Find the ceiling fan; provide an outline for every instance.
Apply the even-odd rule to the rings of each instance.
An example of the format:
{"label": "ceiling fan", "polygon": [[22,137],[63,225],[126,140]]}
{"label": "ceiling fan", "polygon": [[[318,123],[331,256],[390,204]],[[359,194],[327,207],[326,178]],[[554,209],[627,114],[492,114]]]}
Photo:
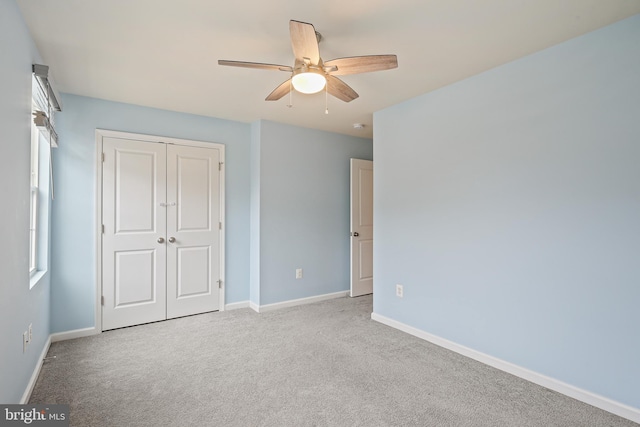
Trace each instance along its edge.
{"label": "ceiling fan", "polygon": [[397,68],[397,55],[374,55],[339,58],[324,62],[320,56],[318,44],[322,37],[315,29],[312,24],[291,20],[289,24],[292,47],[295,58],[294,66],[225,60],[218,60],[219,65],[261,69],[282,71],[291,73],[291,77],[281,84],[266,97],[266,101],[275,101],[280,99],[293,89],[306,94],[316,93],[326,88],[328,93],[345,102],[350,102],[359,96],[354,90],[336,76],[362,73]]}

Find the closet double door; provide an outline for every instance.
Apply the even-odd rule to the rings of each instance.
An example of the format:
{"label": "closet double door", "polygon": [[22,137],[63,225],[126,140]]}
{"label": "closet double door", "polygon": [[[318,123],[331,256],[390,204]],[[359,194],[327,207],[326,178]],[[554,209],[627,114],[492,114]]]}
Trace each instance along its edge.
{"label": "closet double door", "polygon": [[220,228],[220,151],[217,149],[103,137],[102,194],[102,329],[106,330],[217,310],[220,305]]}

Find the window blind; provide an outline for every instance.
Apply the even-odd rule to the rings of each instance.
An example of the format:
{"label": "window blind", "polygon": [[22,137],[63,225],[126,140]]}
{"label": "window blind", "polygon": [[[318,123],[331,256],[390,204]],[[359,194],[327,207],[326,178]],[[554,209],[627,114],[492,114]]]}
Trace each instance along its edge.
{"label": "window blind", "polygon": [[51,81],[49,74],[49,66],[38,64],[33,64],[33,73],[34,77],[33,82],[32,95],[36,108],[34,109],[33,116],[34,123],[38,128],[47,138],[52,147],[58,147],[58,136],[54,127],[54,111],[62,111],[62,107]]}

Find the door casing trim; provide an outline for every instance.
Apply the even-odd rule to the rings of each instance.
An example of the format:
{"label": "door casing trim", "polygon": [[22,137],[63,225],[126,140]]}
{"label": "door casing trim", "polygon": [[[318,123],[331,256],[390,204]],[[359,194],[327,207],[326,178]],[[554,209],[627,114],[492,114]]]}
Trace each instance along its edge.
{"label": "door casing trim", "polygon": [[223,284],[219,289],[219,311],[225,311],[225,301],[226,278],[225,269],[225,237],[226,233],[225,206],[225,174],[226,170],[225,149],[225,144],[213,142],[191,140],[125,132],[101,129],[96,129],[95,134],[96,173],[95,178],[95,192],[96,196],[95,203],[96,268],[95,305],[94,313],[95,319],[95,329],[99,334],[102,330],[102,306],[101,302],[102,292],[102,203],[103,164],[102,160],[103,144],[103,138],[108,137],[123,139],[129,139],[146,142],[219,149],[221,166],[220,171],[220,219],[222,226],[220,233],[220,245],[219,249],[220,257],[220,278]]}

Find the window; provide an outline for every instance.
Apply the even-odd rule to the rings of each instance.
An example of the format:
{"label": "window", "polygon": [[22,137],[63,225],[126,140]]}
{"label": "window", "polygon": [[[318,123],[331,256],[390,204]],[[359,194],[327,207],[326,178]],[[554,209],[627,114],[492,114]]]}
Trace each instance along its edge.
{"label": "window", "polygon": [[48,74],[48,67],[41,65],[34,64],[33,68],[32,89],[32,104],[30,156],[30,206],[29,229],[29,259],[30,287],[34,287],[47,270],[49,239],[49,212],[50,204],[49,197],[53,198],[53,175],[51,167],[51,147],[57,147],[57,135],[54,129],[54,121],[53,110],[61,111],[60,105],[52,88]]}

